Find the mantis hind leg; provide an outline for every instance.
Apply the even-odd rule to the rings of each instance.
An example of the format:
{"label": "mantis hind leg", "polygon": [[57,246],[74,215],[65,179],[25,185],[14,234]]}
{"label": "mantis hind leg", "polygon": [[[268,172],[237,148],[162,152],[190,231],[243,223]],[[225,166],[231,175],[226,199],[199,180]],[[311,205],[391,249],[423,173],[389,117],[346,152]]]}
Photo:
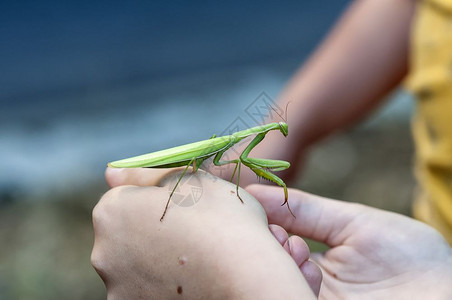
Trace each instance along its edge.
{"label": "mantis hind leg", "polygon": [[244,203],[242,199],[239,194],[239,184],[240,176],[241,166],[241,162],[239,161],[236,165],[236,166],[234,170],[234,174],[237,167],[238,165],[238,171],[236,187],[236,192],[237,196],[242,203]]}
{"label": "mantis hind leg", "polygon": [[205,159],[198,159],[195,158],[191,160],[184,169],[182,173],[179,177],[177,181],[170,194],[168,199],[163,213],[160,219],[160,221],[163,221],[163,219],[166,214],[169,204],[174,193],[179,184],[186,173],[189,167],[189,166],[193,164],[193,172],[196,172],[199,167]]}
{"label": "mantis hind leg", "polygon": [[216,166],[220,166],[228,164],[235,164],[235,166],[234,170],[230,179],[230,181],[232,181],[236,172],[237,171],[238,171],[236,187],[236,193],[240,201],[243,203],[243,201],[239,194],[239,184],[241,165],[241,160],[239,159],[230,160],[226,161],[222,161],[220,160],[222,156],[227,149],[216,154],[213,160],[213,162]]}

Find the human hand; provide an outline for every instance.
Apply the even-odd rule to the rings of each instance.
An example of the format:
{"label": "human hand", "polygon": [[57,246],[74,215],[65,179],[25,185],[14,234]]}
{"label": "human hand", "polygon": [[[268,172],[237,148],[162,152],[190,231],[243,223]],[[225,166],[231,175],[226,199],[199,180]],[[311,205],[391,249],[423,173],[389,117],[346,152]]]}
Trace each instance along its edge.
{"label": "human hand", "polygon": [[[182,293],[185,298],[245,298],[314,297],[302,273],[319,274],[318,268],[308,261],[309,251],[305,244],[300,246],[301,239],[295,237],[290,239],[295,249],[289,256],[282,246],[289,252],[288,236],[281,228],[272,225],[271,229],[276,238],[269,232],[266,216],[260,204],[244,190],[240,190],[244,205],[239,201],[235,193],[235,186],[199,170],[192,178],[203,191],[198,202],[191,206],[178,206],[172,201],[162,223],[160,219],[170,191],[180,173],[173,170],[135,169],[106,169],[106,179],[112,189],[104,195],[93,211],[93,223],[95,231],[95,243],[92,254],[92,264],[105,282],[109,298],[172,298]],[[317,291],[320,283],[317,275]]]}
{"label": "human hand", "polygon": [[407,217],[358,204],[348,203],[316,196],[293,189],[289,189],[289,201],[296,218],[292,217],[286,208],[281,206],[281,188],[258,185],[251,185],[245,189],[259,200],[266,210],[270,223],[278,224],[291,233],[325,243],[332,248],[322,254],[314,253],[310,257],[322,268],[323,276],[319,299],[452,299],[452,252],[450,247],[439,233],[429,226]]}

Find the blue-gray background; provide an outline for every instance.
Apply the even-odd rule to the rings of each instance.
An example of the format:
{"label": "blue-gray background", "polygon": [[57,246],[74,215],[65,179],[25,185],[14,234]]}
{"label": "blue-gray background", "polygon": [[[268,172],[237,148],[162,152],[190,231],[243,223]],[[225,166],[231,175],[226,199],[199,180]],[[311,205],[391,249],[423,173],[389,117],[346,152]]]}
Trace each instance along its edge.
{"label": "blue-gray background", "polygon": [[248,1],[20,1],[2,3],[0,11],[0,156],[0,187],[26,188],[46,192],[50,183],[53,189],[66,185],[68,180],[73,184],[97,177],[108,160],[205,138],[215,132],[220,132],[251,102],[263,91],[274,97],[288,78],[322,37],[348,1],[288,1],[284,2]]}
{"label": "blue-gray background", "polygon": [[[100,282],[89,266],[89,253],[92,241],[89,217],[90,210],[103,190],[103,172],[107,161],[207,138],[221,132],[263,92],[275,99],[292,74],[321,40],[349,2],[345,0],[265,1],[3,1],[0,6],[0,208],[2,223],[0,242],[9,246],[0,246],[0,299],[104,298]],[[374,120],[355,132],[332,141],[317,152],[319,164],[309,167],[314,170],[305,182],[311,182],[314,191],[353,196],[349,189],[342,189],[361,160],[361,146],[375,150],[375,140],[355,144],[354,138],[366,137],[384,124],[394,124],[394,119],[403,121],[398,132],[406,133],[407,100],[401,99],[378,115]],[[376,184],[376,193],[387,189],[384,184]],[[331,158],[333,152],[341,159]],[[396,134],[392,139],[401,142]]]}

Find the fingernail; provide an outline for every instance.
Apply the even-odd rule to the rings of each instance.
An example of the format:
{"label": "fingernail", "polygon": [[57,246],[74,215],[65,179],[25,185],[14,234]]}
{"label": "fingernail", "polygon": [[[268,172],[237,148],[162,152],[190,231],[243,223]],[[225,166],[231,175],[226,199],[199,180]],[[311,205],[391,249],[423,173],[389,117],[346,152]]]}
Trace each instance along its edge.
{"label": "fingernail", "polygon": [[115,175],[120,174],[123,169],[119,168],[116,168],[108,167],[106,171],[111,175]]}
{"label": "fingernail", "polygon": [[287,241],[287,242],[289,249],[289,253],[292,254],[292,247],[290,241],[290,236]]}
{"label": "fingernail", "polygon": [[123,169],[118,168],[114,168],[108,167],[105,172],[105,177],[106,175],[107,180],[110,179],[117,180],[119,178],[123,177],[122,173]]}

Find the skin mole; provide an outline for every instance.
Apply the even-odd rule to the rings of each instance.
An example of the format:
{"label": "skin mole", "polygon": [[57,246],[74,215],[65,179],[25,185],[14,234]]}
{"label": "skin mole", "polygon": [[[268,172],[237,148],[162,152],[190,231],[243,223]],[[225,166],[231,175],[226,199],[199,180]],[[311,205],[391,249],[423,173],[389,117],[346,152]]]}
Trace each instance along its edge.
{"label": "skin mole", "polygon": [[178,294],[182,294],[182,287],[180,286],[177,287],[177,292]]}
{"label": "skin mole", "polygon": [[178,260],[179,265],[183,265],[187,262],[187,258],[184,256],[180,256]]}

